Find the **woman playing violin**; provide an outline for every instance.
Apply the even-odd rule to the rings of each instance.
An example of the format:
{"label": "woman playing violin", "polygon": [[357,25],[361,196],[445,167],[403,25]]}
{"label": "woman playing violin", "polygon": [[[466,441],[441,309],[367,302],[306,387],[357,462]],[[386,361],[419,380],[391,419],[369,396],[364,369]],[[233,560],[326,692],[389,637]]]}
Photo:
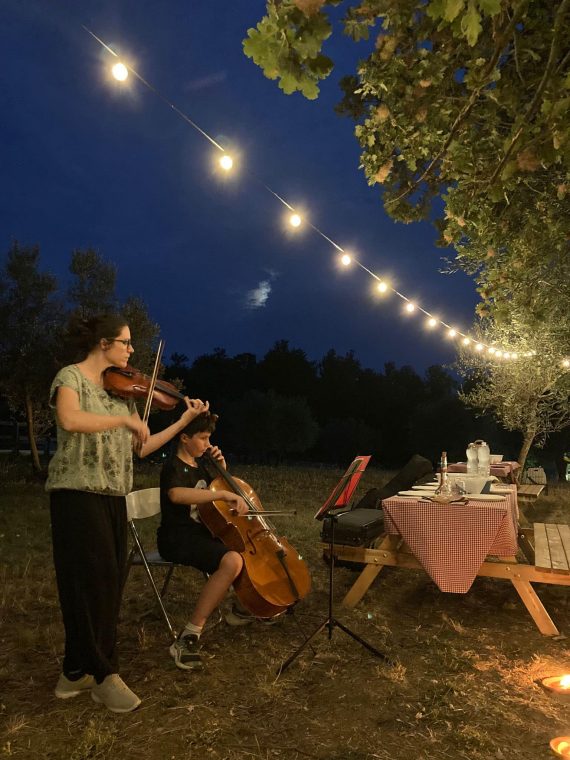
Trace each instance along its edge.
{"label": "woman playing violin", "polygon": [[[227,549],[220,539],[213,537],[201,521],[198,512],[198,506],[220,498],[239,514],[245,514],[249,509],[243,498],[232,491],[218,490],[214,492],[208,488],[212,478],[197,461],[206,451],[226,470],[225,460],[219,448],[210,444],[210,435],[214,432],[217,415],[205,411],[190,422],[179,435],[176,454],[163,467],[160,480],[161,496],[161,524],[158,530],[157,541],[161,556],[170,561],[195,567],[210,576],[203,588],[188,622],[176,641],[169,649],[177,667],[187,670],[201,667],[200,636],[207,619],[220,603],[243,568],[243,558],[238,552]],[[249,622],[254,619],[244,611],[242,618],[231,612],[225,620],[234,626]]]}
{"label": "woman playing violin", "polygon": [[104,704],[113,712],[128,712],[140,705],[140,700],[119,677],[116,644],[116,633],[127,552],[127,525],[125,496],[133,487],[133,447],[141,458],[158,449],[183,429],[195,417],[208,409],[207,403],[185,397],[186,408],[178,421],[160,432],[150,436],[148,427],[140,418],[133,400],[116,397],[104,390],[103,375],[108,367],[125,368],[134,350],[128,325],[120,315],[103,315],[89,319],[74,319],[70,325],[69,335],[84,360],[63,368],[55,377],[50,392],[50,404],[55,410],[58,445],[50,464],[46,488],[49,492],[55,570],[66,637],[63,671],[55,689],[57,698],[70,698],[90,689],[93,700]]}

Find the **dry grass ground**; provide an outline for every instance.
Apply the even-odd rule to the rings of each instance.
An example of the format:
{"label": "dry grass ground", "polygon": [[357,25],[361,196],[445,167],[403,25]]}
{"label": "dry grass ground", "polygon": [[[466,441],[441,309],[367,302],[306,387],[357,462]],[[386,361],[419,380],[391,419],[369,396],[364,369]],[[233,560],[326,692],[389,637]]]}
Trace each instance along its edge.
{"label": "dry grass ground", "polygon": [[[283,676],[276,678],[277,667],[303,640],[297,623],[308,632],[327,614],[327,570],[317,548],[320,527],[311,517],[341,474],[334,470],[243,467],[236,472],[255,486],[266,508],[297,508],[298,518],[278,518],[280,528],[305,556],[312,571],[313,591],[294,613],[272,627],[256,624],[235,630],[221,623],[205,637],[206,669],[199,674],[177,671],[168,653],[168,635],[140,570],[135,567],[126,588],[120,628],[121,674],[144,701],[135,713],[116,717],[86,695],[65,702],[56,700],[52,692],[59,673],[63,636],[51,563],[47,500],[40,485],[18,481],[17,470],[3,463],[0,475],[5,484],[0,495],[0,756],[28,760],[83,760],[105,758],[160,760],[306,760],[366,760],[467,758],[471,760],[533,760],[549,757],[548,739],[570,732],[570,705],[552,700],[535,683],[535,679],[570,669],[570,644],[564,639],[556,641],[541,636],[509,583],[478,578],[468,595],[441,594],[424,573],[386,568],[355,611],[335,607],[338,618],[397,662],[394,668],[377,659],[337,628],[330,643],[325,631],[315,641],[316,655],[308,648]],[[176,572],[166,601],[176,624],[183,624],[202,581],[198,572],[181,568]],[[562,631],[570,630],[569,589],[544,585],[537,590]],[[538,503],[530,518],[566,519],[570,490],[559,485]],[[337,568],[335,597],[340,600],[355,578],[352,570]],[[386,480],[386,473],[373,470],[366,474],[358,493]],[[157,471],[140,473],[138,487],[156,484]]]}

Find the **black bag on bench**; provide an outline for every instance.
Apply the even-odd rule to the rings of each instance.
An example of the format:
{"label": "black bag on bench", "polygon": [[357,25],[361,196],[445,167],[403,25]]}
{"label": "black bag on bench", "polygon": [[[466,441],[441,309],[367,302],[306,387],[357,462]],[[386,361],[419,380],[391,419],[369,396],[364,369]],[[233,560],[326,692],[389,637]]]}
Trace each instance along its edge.
{"label": "black bag on bench", "polygon": [[[383,531],[383,514],[381,510],[375,509],[358,508],[339,514],[336,520],[334,534],[335,544],[342,545],[365,547],[371,544]],[[327,517],[323,522],[321,533],[322,542],[330,542],[332,520]]]}

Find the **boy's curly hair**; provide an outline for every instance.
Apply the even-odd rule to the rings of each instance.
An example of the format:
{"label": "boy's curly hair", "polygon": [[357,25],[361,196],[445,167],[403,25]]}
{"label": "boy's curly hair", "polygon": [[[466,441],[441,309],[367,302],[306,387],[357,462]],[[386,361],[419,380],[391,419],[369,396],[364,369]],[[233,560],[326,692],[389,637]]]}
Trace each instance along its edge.
{"label": "boy's curly hair", "polygon": [[207,432],[212,433],[214,432],[216,426],[216,422],[219,418],[219,416],[209,411],[206,411],[195,417],[180,433],[180,435],[184,434],[191,437],[197,433]]}

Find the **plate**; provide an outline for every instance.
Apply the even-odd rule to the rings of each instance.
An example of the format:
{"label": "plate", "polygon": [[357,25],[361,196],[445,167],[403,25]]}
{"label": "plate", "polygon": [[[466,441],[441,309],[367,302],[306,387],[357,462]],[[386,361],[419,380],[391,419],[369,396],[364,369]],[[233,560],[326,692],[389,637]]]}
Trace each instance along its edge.
{"label": "plate", "polygon": [[430,484],[416,485],[412,486],[412,490],[418,490],[422,491],[431,490],[435,490],[438,486],[438,484],[433,483],[435,484]]}
{"label": "plate", "polygon": [[418,498],[425,496],[432,496],[435,492],[432,490],[407,490],[398,492],[397,496],[412,496]]}
{"label": "plate", "polygon": [[470,494],[468,493],[463,496],[467,499],[474,501],[500,501],[506,499],[506,495],[494,494]]}

